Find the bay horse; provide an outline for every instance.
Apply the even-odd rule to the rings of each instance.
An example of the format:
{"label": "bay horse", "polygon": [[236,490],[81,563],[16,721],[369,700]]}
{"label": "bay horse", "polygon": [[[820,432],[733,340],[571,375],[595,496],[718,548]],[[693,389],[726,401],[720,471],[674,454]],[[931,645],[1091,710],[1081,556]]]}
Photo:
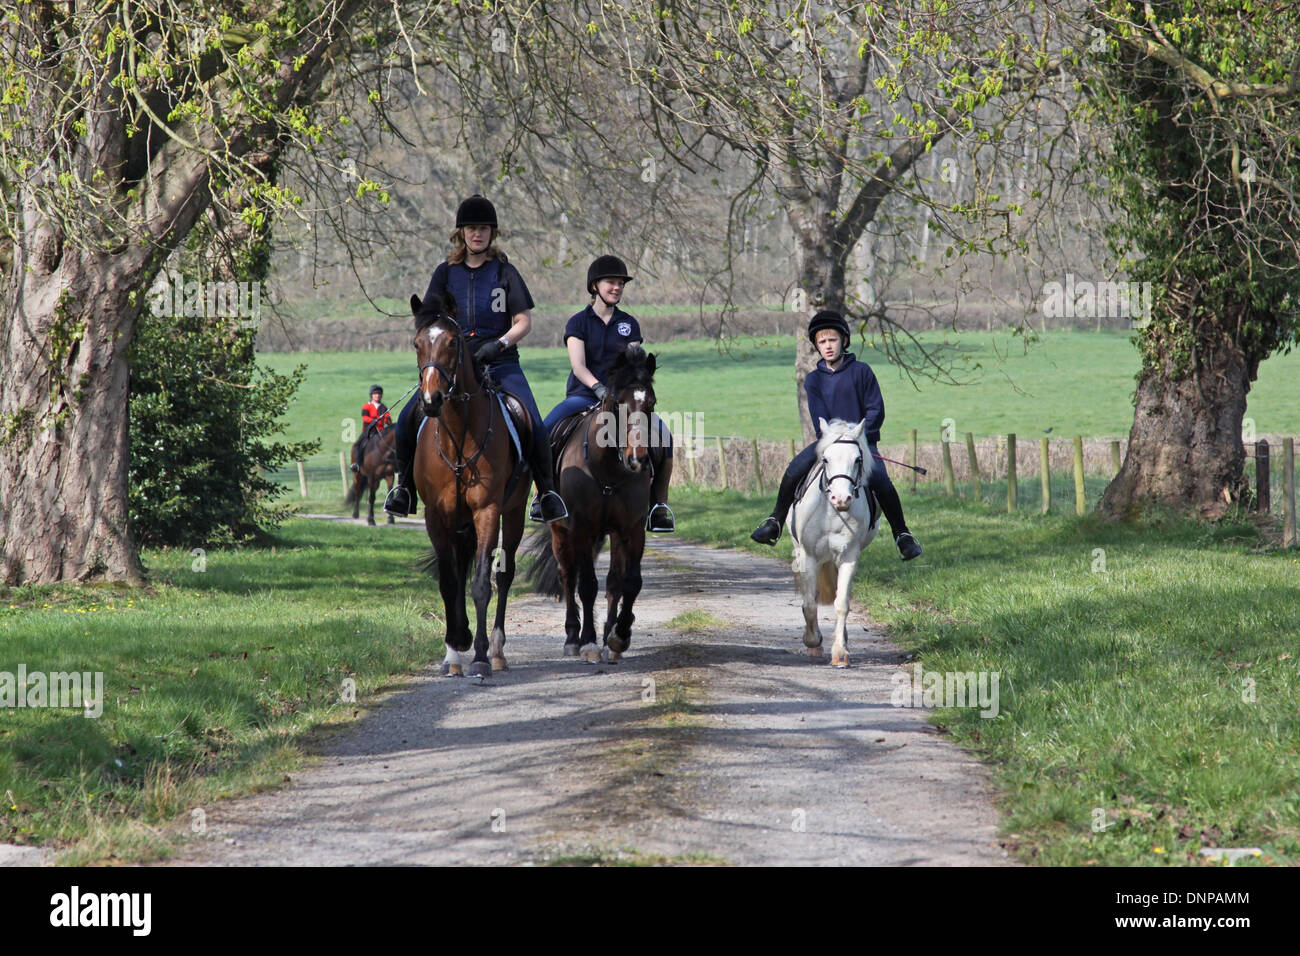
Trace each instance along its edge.
{"label": "bay horse", "polygon": [[836,419],[828,423],[823,418],[819,423],[822,436],[817,445],[818,461],[793,504],[789,525],[794,544],[792,568],[797,589],[801,595],[805,626],[803,641],[811,658],[822,658],[822,636],[817,619],[819,603],[834,603],[836,617],[831,662],[834,667],[848,667],[847,620],[852,581],[861,552],[876,536],[881,512],[867,484],[871,468],[884,466],[875,464],[864,436],[865,421],[855,425]]}
{"label": "bay horse", "polygon": [[[630,645],[634,602],[642,587],[641,569],[653,471],[648,457],[655,397],[652,383],[657,358],[632,345],[615,358],[605,399],[582,416],[559,452],[556,468],[557,488],[570,509],[569,519],[550,524],[549,549],[544,535],[532,550],[538,559],[531,576],[537,591],[566,600],[564,656],[579,656],[593,664],[603,657],[595,639],[594,604],[598,591],[594,560],[607,536],[610,544],[610,566],[606,581],[607,613],[603,629],[604,659],[616,663]],[[582,601],[581,618],[574,591]]]}
{"label": "bay horse", "polygon": [[[390,491],[394,483],[395,467],[394,447],[396,430],[392,425],[383,430],[372,432],[361,444],[361,460],[357,461],[357,446],[353,446],[353,463],[358,465],[353,484],[344,503],[354,503],[353,519],[358,519],[362,493],[369,488],[369,507],[368,524],[372,526],[376,524],[374,515],[375,499],[380,482],[386,480]],[[388,514],[387,524],[395,524],[395,518]]]}
{"label": "bay horse", "polygon": [[[431,571],[435,564],[446,615],[444,675],[464,676],[461,655],[473,646],[474,656],[468,674],[485,679],[495,670],[506,670],[504,621],[508,594],[516,570],[515,556],[523,532],[529,475],[513,450],[510,430],[496,392],[490,390],[455,318],[455,301],[448,295],[442,303],[411,297],[419,375],[419,400],[424,419],[418,436],[413,469],[414,486],[425,506],[426,527],[435,556],[424,564]],[[492,589],[493,555],[500,541],[501,569],[496,573],[497,605],[490,646],[486,630],[486,615]],[[473,566],[471,594],[477,614],[476,629],[471,635],[464,592]]]}

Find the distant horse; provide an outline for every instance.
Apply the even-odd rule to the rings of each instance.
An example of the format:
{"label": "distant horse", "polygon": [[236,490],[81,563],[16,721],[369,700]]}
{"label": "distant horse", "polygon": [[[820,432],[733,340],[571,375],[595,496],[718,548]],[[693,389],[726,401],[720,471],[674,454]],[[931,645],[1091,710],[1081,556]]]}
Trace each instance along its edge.
{"label": "distant horse", "polygon": [[875,537],[881,512],[866,484],[872,467],[884,467],[875,464],[863,435],[865,423],[851,424],[837,419],[819,422],[822,436],[817,446],[818,461],[793,505],[789,526],[794,543],[793,570],[797,589],[802,595],[805,629],[802,637],[810,658],[822,657],[822,636],[817,620],[819,604],[835,603],[836,619],[831,664],[837,667],[848,667],[847,620],[852,581],[861,552]]}
{"label": "distant horse", "polygon": [[[515,556],[523,531],[529,474],[518,458],[497,392],[489,389],[455,318],[455,301],[449,296],[442,302],[422,302],[414,295],[410,301],[415,318],[415,345],[419,367],[419,399],[424,421],[420,428],[414,460],[414,486],[425,505],[426,527],[435,555],[426,565],[432,571],[435,561],[447,622],[444,674],[463,677],[461,654],[474,649],[469,675],[485,678],[494,670],[506,670],[504,620],[508,594],[515,572]],[[492,589],[493,554],[500,541],[502,569],[496,574],[497,604],[489,651],[485,619]],[[477,615],[477,630],[471,635],[466,608],[465,590],[473,563],[472,595]],[[511,399],[513,415],[518,420],[523,408]],[[513,429],[525,429],[528,416],[524,413]],[[528,434],[523,432],[522,447],[527,448]]]}
{"label": "distant horse", "polygon": [[[584,414],[564,441],[556,469],[558,489],[571,511],[568,519],[550,525],[550,548],[546,548],[544,535],[532,550],[538,559],[531,576],[537,592],[565,597],[566,609],[564,656],[582,656],[589,664],[601,659],[594,624],[594,604],[598,591],[594,562],[606,536],[610,543],[610,567],[606,580],[607,614],[603,630],[606,659],[617,662],[630,645],[633,604],[642,587],[641,569],[653,473],[648,459],[655,397],[652,381],[657,358],[632,345],[617,357],[611,369],[608,395],[599,405]],[[581,620],[575,598],[575,586],[582,603]],[[562,422],[555,430],[562,435],[565,426]]]}
{"label": "distant horse", "polygon": [[[352,486],[344,503],[354,503],[353,519],[358,519],[362,493],[369,488],[369,506],[368,525],[375,525],[374,509],[376,495],[380,482],[386,480],[390,490],[394,482],[395,457],[393,453],[396,429],[391,426],[383,430],[370,433],[361,444],[361,460],[357,462],[357,445],[353,447],[353,463],[358,466]],[[387,524],[393,524],[396,520],[389,514]]]}

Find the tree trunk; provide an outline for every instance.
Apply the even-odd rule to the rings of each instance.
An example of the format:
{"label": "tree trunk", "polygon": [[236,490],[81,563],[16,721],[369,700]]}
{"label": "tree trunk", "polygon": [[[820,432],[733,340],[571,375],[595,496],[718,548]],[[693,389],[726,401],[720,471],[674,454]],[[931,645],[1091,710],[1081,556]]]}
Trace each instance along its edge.
{"label": "tree trunk", "polygon": [[807,310],[796,336],[796,387],[803,440],[806,445],[815,439],[814,425],[810,416],[804,384],[807,374],[814,369],[819,356],[806,336],[806,325],[812,314],[826,308],[843,311],[846,299],[845,264],[849,250],[834,247],[834,222],[831,216],[832,207],[827,201],[803,205],[790,204],[788,215],[793,228],[798,288],[805,294]]}
{"label": "tree trunk", "polygon": [[13,275],[18,290],[0,351],[6,372],[0,403],[5,453],[0,456],[0,499],[5,503],[0,531],[0,577],[6,585],[101,578],[137,582],[143,573],[128,524],[127,481],[129,446],[127,435],[128,370],[127,351],[139,308],[128,303],[129,284],[107,257],[70,249],[51,272],[37,264],[30,273]]}
{"label": "tree trunk", "polygon": [[1210,520],[1219,520],[1238,508],[1248,492],[1241,427],[1250,385],[1258,372],[1258,359],[1253,359],[1226,333],[1217,330],[1209,337],[1203,327],[1187,370],[1178,367],[1178,360],[1166,353],[1156,365],[1148,365],[1141,374],[1136,391],[1135,418],[1123,467],[1104,493],[1098,511],[1112,519],[1136,518],[1155,506]]}

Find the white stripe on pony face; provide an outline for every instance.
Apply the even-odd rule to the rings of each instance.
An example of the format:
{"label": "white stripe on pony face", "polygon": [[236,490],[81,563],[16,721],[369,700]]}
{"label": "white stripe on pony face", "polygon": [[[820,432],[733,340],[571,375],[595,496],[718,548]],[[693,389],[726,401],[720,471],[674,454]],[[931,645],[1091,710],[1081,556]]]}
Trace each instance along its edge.
{"label": "white stripe on pony face", "polygon": [[641,403],[645,403],[647,392],[644,390],[637,389],[633,393],[634,400]]}
{"label": "white stripe on pony face", "polygon": [[[437,368],[429,367],[423,370],[421,380],[422,395],[425,402],[432,402],[433,393],[428,386],[431,375],[436,385],[438,373]],[[437,355],[437,346],[438,338],[447,330],[430,325],[423,333],[430,345],[430,356]]]}

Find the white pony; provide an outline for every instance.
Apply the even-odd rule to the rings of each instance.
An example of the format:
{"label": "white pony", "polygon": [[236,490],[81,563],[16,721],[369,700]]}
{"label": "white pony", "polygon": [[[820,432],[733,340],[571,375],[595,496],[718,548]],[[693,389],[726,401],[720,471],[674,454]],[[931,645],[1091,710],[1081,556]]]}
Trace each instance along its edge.
{"label": "white pony", "polygon": [[874,465],[864,434],[865,421],[855,425],[836,419],[828,423],[823,419],[819,421],[821,436],[816,449],[819,459],[793,505],[789,526],[794,543],[793,570],[796,586],[803,599],[803,611],[806,624],[803,639],[811,658],[822,657],[822,636],[817,619],[819,603],[835,603],[836,621],[831,663],[837,667],[848,667],[846,632],[851,585],[861,550],[876,537],[880,513],[866,482]]}

